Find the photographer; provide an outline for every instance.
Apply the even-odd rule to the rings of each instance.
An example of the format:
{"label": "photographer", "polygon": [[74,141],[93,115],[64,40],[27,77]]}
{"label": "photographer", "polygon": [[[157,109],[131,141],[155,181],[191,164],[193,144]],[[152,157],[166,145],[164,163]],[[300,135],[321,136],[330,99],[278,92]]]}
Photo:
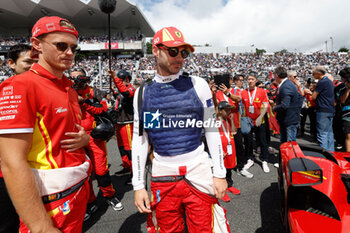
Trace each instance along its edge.
{"label": "photographer", "polygon": [[[101,116],[106,115],[107,110],[107,106],[101,104],[96,100],[94,100],[94,91],[92,87],[88,86],[90,79],[86,74],[84,70],[80,68],[74,68],[70,70],[70,76],[74,81],[73,88],[79,93],[79,101],[82,112],[82,125],[87,133],[91,135],[89,143],[85,148],[86,154],[90,157],[99,187],[108,204],[115,210],[122,210],[124,205],[117,199],[115,190],[112,184],[107,161],[107,155],[106,140],[113,136],[114,130],[113,125],[111,128],[111,132],[108,136],[104,131],[98,132],[100,126],[96,124],[96,116]],[[91,186],[90,196],[89,198],[87,210],[83,221],[85,221],[90,218],[91,214],[97,210],[96,197]],[[101,135],[106,138],[100,138]],[[94,133],[98,134],[96,137]]]}
{"label": "photographer", "polygon": [[120,70],[116,75],[114,71],[109,71],[109,75],[113,78],[114,83],[118,90],[120,94],[116,99],[115,105],[116,115],[114,118],[116,125],[116,133],[118,145],[122,160],[124,171],[131,171],[132,166],[131,161],[132,133],[133,135],[133,100],[135,89],[130,83],[131,77],[130,73],[124,70]]}

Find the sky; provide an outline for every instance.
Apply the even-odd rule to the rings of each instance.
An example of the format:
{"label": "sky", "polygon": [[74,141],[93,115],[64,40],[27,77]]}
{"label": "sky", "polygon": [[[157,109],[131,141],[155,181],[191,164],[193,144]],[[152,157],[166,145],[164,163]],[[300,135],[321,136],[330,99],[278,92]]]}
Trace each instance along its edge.
{"label": "sky", "polygon": [[215,47],[238,46],[250,46],[254,44],[254,48],[264,49],[269,52],[279,51],[283,49],[293,52],[312,52],[326,49],[326,40],[328,51],[331,51],[333,41],[333,50],[338,51],[340,47],[350,48],[350,19],[349,14],[350,0],[128,0],[131,4],[136,4],[155,31],[167,26],[175,26],[183,33],[187,42],[197,45],[203,45],[208,44]]}

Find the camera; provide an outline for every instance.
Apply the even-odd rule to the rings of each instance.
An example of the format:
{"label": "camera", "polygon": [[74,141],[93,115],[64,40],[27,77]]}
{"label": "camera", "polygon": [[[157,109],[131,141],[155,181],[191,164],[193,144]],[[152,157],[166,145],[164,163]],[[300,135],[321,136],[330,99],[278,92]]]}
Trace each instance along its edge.
{"label": "camera", "polygon": [[81,75],[78,76],[74,78],[71,77],[70,79],[74,81],[74,83],[72,87],[76,90],[80,90],[86,88],[87,83],[90,82],[90,77],[85,76]]}

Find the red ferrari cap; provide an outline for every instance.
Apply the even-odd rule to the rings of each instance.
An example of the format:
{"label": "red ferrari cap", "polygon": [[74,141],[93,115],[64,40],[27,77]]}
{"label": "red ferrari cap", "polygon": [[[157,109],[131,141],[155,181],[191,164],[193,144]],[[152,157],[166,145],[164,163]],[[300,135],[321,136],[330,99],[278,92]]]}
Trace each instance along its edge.
{"label": "red ferrari cap", "polygon": [[187,43],[184,41],[184,37],[180,30],[174,27],[164,27],[155,34],[153,38],[153,45],[154,47],[160,44],[162,44],[168,47],[178,47],[183,45],[187,46],[190,50],[192,52],[194,52],[194,48],[191,44]]}
{"label": "red ferrari cap", "polygon": [[[73,25],[73,24],[66,19],[56,16],[47,16],[40,18],[35,24],[32,29],[32,37],[36,38],[42,35],[53,32],[64,32],[69,33],[73,35],[77,38],[78,38],[78,32]],[[38,51],[34,49],[33,45],[32,47],[30,57],[33,58],[38,58]]]}
{"label": "red ferrari cap", "polygon": [[72,23],[71,23],[66,19],[56,16],[47,16],[40,18],[35,24],[32,29],[32,37],[38,37],[41,35],[53,32],[66,32],[72,34],[78,38],[78,33]]}

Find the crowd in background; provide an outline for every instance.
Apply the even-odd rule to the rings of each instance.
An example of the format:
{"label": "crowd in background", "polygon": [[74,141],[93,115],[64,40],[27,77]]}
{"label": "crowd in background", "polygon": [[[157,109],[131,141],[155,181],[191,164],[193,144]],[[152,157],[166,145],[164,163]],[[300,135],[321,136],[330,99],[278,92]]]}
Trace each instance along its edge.
{"label": "crowd in background", "polygon": [[[313,66],[319,65],[323,66],[335,77],[346,64],[349,59],[349,54],[327,53],[300,54],[294,53],[267,55],[258,55],[249,53],[235,54],[222,56],[214,54],[192,54],[190,58],[185,61],[184,66],[184,70],[192,75],[203,77],[211,77],[218,73],[229,73],[233,74],[242,73],[253,71],[257,74],[257,78],[263,82],[268,81],[272,78],[272,72],[276,65],[274,64],[280,64],[288,69],[297,70],[302,83],[313,76],[311,72]],[[155,72],[156,62],[153,56],[144,56],[138,60],[134,58],[117,58],[113,57],[112,61],[112,67],[117,70],[122,69],[128,70],[135,77],[143,79],[151,77]],[[83,67],[87,71],[88,75],[95,79],[96,83],[98,82],[97,77],[99,73],[99,61],[97,56],[77,58],[76,63],[79,67]],[[109,83],[108,72],[108,60],[106,56],[102,56],[102,80],[103,84]],[[12,75],[11,71],[6,65],[6,61],[0,59],[0,79],[4,79]]]}
{"label": "crowd in background", "polygon": [[[84,69],[90,77],[94,77],[98,76],[99,72],[99,60],[97,56],[96,57],[92,57],[88,59],[77,60],[75,65]],[[113,58],[111,61],[111,65],[114,69],[119,70],[124,69],[122,70],[127,70],[131,72],[134,72],[136,67],[136,60],[134,59],[123,58],[115,59]],[[109,61],[107,58],[103,58],[102,60],[101,58],[101,63],[103,82],[107,81],[109,65]]]}
{"label": "crowd in background", "polygon": [[17,36],[11,35],[13,36],[4,37],[3,35],[0,39],[0,45],[3,46],[10,46],[15,45],[21,43],[29,44],[29,41],[30,37],[28,36]]}
{"label": "crowd in background", "polygon": [[[305,120],[308,115],[311,121],[311,128],[310,132],[311,140],[316,141],[315,122],[314,110],[315,104],[311,97],[312,93],[315,89],[316,83],[313,77],[313,73],[312,68],[318,65],[323,66],[332,77],[336,80],[340,80],[339,71],[348,65],[349,54],[345,53],[328,53],[300,54],[294,53],[257,55],[250,53],[221,55],[217,54],[193,54],[184,62],[183,69],[191,75],[199,76],[209,81],[216,75],[226,73],[233,76],[239,74],[243,77],[253,72],[259,81],[258,85],[266,90],[272,104],[273,100],[273,91],[278,87],[274,83],[274,76],[273,72],[277,64],[282,66],[289,70],[294,72],[303,89],[309,90],[309,93],[304,94],[304,101],[303,108],[301,113],[302,117],[299,135],[303,136],[305,129]],[[143,81],[154,76],[156,68],[156,61],[154,56],[145,56],[138,59],[134,58],[117,57],[112,57],[111,64],[113,70],[125,70],[132,74],[133,85],[139,86]],[[76,58],[74,66],[83,68],[92,81],[90,85],[101,88],[100,83],[99,74],[102,73],[102,89],[109,90],[109,76],[108,72],[109,66],[109,59],[105,56],[101,56],[101,61],[97,55],[87,57],[79,56]],[[12,71],[5,60],[0,60],[0,83],[5,79],[13,75]],[[246,88],[248,83],[244,80],[242,88]],[[25,38],[10,37],[13,39],[24,40]],[[337,145],[341,146],[341,144],[338,139]],[[2,39],[2,43],[7,39]],[[84,41],[87,38],[82,37]],[[101,72],[98,68],[101,67]]]}
{"label": "crowd in background", "polygon": [[[312,77],[312,67],[319,65],[323,66],[335,77],[343,67],[346,66],[349,55],[345,55],[336,53],[329,54],[317,53],[307,55],[303,54],[279,54],[258,56],[255,54],[246,53],[242,54],[235,54],[222,56],[213,54],[194,54],[184,62],[184,70],[192,75],[203,77],[211,77],[218,73],[229,73],[233,74],[242,73],[246,73],[252,71],[256,73],[259,80],[264,82],[269,81],[272,77],[272,72],[276,65],[274,64],[280,64],[288,69],[297,70],[302,83],[307,79]],[[138,77],[145,79],[153,75],[156,68],[156,62],[154,56],[145,56],[138,60],[134,59],[122,59],[112,60],[112,67],[122,66],[120,69],[126,69],[133,73]],[[89,67],[97,67],[98,61],[97,59],[83,59],[80,63]],[[105,68],[102,75],[107,79],[107,68]],[[103,64],[107,64],[107,58],[103,58]]]}
{"label": "crowd in background", "polygon": [[[324,66],[328,72],[338,79],[337,75],[342,68],[347,65],[350,55],[342,53],[314,53],[310,54],[296,53],[281,53],[267,54],[241,53],[239,54],[224,55],[216,54],[193,54],[184,62],[184,70],[192,75],[208,78],[212,77],[216,74],[221,73],[239,74],[254,71],[257,75],[258,80],[264,82],[272,80],[272,72],[278,63],[290,70],[296,70],[301,83],[312,77],[312,67],[319,65]],[[127,70],[131,73],[135,80],[141,81],[151,77],[155,74],[156,66],[156,62],[154,56],[147,55],[139,59],[133,58],[120,58],[113,56],[111,63],[114,70]],[[99,61],[98,56],[77,56],[76,65],[85,69],[87,73],[92,79],[94,84],[99,84]],[[0,45],[13,45],[17,43],[29,43],[29,37],[21,36],[11,36],[9,37],[4,37],[0,39]],[[107,56],[103,55],[101,61],[102,86],[108,87],[109,81],[108,71],[109,63]],[[6,63],[6,57],[4,61],[0,59],[0,82],[13,75]],[[138,40],[144,36],[139,33],[133,36],[125,36],[121,33],[116,33],[112,35],[112,41],[119,41]],[[80,36],[80,43],[93,43],[107,41],[107,36]]]}
{"label": "crowd in background", "polygon": [[[218,54],[192,54],[190,58],[185,61],[184,68],[189,74],[204,77],[210,77],[219,72],[232,74],[243,73],[250,71],[256,72],[259,80],[263,81],[271,79],[271,72],[278,64],[292,70],[297,70],[299,76],[302,80],[312,76],[311,71],[314,66],[319,65],[324,66],[331,74],[336,75],[346,65],[350,55],[339,53],[314,53],[310,54],[300,53],[287,53],[261,54],[251,53],[229,54],[222,55]],[[129,58],[113,58],[112,63],[112,67],[116,67],[116,69],[126,69],[142,78],[148,78],[149,74],[153,75],[156,67],[156,62],[153,56],[144,56],[138,60]],[[90,76],[97,76],[98,72],[98,60],[97,56],[77,58],[77,64],[85,68]],[[29,44],[29,36],[10,36],[0,38],[0,45],[12,45],[20,43],[25,43]],[[125,35],[122,33],[113,33],[111,39],[113,41],[133,41],[140,40],[144,37],[140,32],[133,35]],[[85,43],[108,42],[108,36],[90,36],[84,35],[79,37],[80,43]],[[6,66],[6,61],[0,59],[0,80],[12,75],[11,71]],[[102,58],[102,72],[103,82],[108,81],[108,76],[107,72],[108,66],[108,61],[105,55]]]}
{"label": "crowd in background", "polygon": [[[0,41],[0,45],[4,45],[11,46],[20,43],[30,44],[30,36],[19,36],[13,35],[11,36],[1,36]],[[125,35],[120,32],[116,32],[118,33],[113,33],[111,36],[111,41],[114,42],[123,41],[121,42],[135,41],[139,41],[141,40],[145,37],[139,32],[133,35]],[[86,44],[91,43],[95,43],[108,42],[108,35],[83,35],[79,36],[79,43]]]}
{"label": "crowd in background", "polygon": [[[93,35],[89,36],[84,35],[79,37],[79,43],[85,44],[94,43],[104,42],[108,42],[108,35],[101,36],[97,36]],[[121,33],[116,33],[112,35],[111,36],[111,41],[121,41],[125,42],[130,41],[138,41],[142,40],[143,36],[142,34],[138,33],[137,34],[137,35],[128,36],[124,35]]]}
{"label": "crowd in background", "polygon": [[336,53],[315,53],[311,54],[293,53],[288,53],[280,54],[276,53],[272,55],[260,55],[249,53],[243,54],[217,56],[217,57],[212,54],[197,54],[192,57],[193,62],[198,69],[192,73],[199,76],[210,76],[213,70],[218,70],[230,73],[243,73],[249,70],[257,73],[260,80],[267,77],[276,66],[278,64],[289,69],[297,70],[300,77],[304,78],[311,77],[311,71],[313,66],[320,65],[325,67],[330,73],[337,74],[347,63],[349,56]]}

